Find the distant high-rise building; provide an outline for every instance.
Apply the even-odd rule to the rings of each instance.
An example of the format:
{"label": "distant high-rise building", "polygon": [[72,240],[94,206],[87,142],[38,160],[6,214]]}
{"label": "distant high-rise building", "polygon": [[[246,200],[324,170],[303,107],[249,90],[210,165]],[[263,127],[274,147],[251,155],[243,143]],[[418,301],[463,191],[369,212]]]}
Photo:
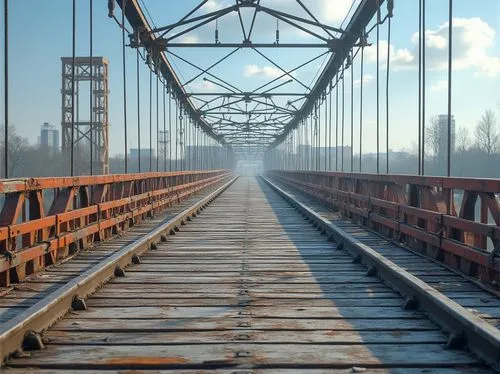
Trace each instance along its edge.
{"label": "distant high-rise building", "polygon": [[[448,115],[437,115],[437,126],[436,130],[437,132],[435,141],[436,141],[435,147],[436,152],[435,159],[437,169],[436,172],[442,175],[446,175],[448,148]],[[452,155],[455,151],[455,131],[456,125],[455,120],[453,114],[451,118],[450,129],[450,150]]]}
{"label": "distant high-rise building", "polygon": [[39,144],[40,148],[49,150],[52,154],[59,151],[59,131],[53,126],[46,122],[42,124],[40,134],[39,140]]}
{"label": "distant high-rise building", "polygon": [[[448,115],[438,115],[437,122],[438,120],[438,128],[439,150],[439,154],[446,158],[447,153],[448,135]],[[451,153],[455,152],[455,128],[456,126],[454,117],[452,114],[451,119],[451,138],[450,136],[451,144]]]}

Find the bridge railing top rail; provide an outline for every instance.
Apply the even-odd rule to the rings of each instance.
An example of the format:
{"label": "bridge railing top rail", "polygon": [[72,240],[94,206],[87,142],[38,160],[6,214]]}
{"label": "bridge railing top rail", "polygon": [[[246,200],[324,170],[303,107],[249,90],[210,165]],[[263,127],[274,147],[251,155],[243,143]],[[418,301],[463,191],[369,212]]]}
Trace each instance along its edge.
{"label": "bridge railing top rail", "polygon": [[127,174],[52,178],[38,178],[15,180],[0,180],[0,203],[0,287],[23,280],[26,275],[36,272],[67,257],[79,249],[90,247],[94,242],[108,239],[147,218],[158,214],[167,207],[203,190],[228,180],[232,174],[229,170],[208,170],[161,173]]}
{"label": "bridge railing top rail", "polygon": [[25,178],[0,179],[0,192],[5,194],[15,192],[31,191],[56,188],[77,187],[95,185],[110,184],[124,182],[143,181],[158,178],[185,176],[216,175],[226,171],[224,170],[202,170],[198,171],[157,172],[121,174],[95,175],[92,176],[88,175],[69,177],[47,177]]}
{"label": "bridge railing top rail", "polygon": [[345,215],[381,233],[440,260],[461,271],[484,280],[498,280],[500,271],[500,180],[496,179],[431,177],[402,175],[347,173],[312,171],[292,171],[274,170],[267,173],[282,182],[317,198],[329,205],[332,205]]}
{"label": "bridge railing top rail", "polygon": [[407,174],[379,174],[351,172],[314,171],[313,171],[287,171],[288,174],[305,175],[314,175],[319,176],[361,180],[369,182],[380,182],[404,185],[412,185],[433,187],[437,187],[445,189],[449,189],[466,190],[479,192],[500,193],[500,179],[490,178],[475,178],[455,177],[433,176],[422,176]]}

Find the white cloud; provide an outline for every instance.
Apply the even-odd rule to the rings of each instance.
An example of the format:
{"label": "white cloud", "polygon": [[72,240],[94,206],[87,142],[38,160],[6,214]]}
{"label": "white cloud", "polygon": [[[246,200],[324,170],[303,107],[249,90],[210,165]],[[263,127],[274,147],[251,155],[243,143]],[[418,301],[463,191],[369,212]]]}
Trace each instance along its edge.
{"label": "white cloud", "polygon": [[[500,57],[489,55],[489,49],[494,46],[495,38],[495,30],[484,21],[477,17],[467,19],[459,18],[453,20],[453,25],[454,41],[453,45],[454,53],[454,69],[459,70],[473,68],[477,74],[489,76],[497,76],[500,72]],[[447,23],[440,27],[436,32],[447,35],[449,27]],[[437,60],[436,65],[442,68],[443,63],[438,60],[443,57],[441,55],[434,56]]]}
{"label": "white cloud", "polygon": [[[313,15],[322,23],[334,26],[339,26],[346,16],[353,2],[358,0],[302,0],[304,4]],[[299,5],[296,0],[266,0],[261,2],[261,5],[284,13],[288,13],[311,20],[310,16]],[[257,16],[257,21],[258,26],[254,30],[254,34],[268,35],[272,37],[275,29],[275,19],[261,12]],[[240,32],[240,25],[237,17],[235,13],[230,13],[220,19],[221,28],[225,31],[235,31]],[[200,10],[201,12],[208,13],[234,5],[234,0],[209,0]],[[289,34],[305,38],[313,38],[310,34],[288,24],[280,21],[280,29],[282,36]],[[325,35],[324,31],[320,28],[304,24],[299,22],[305,28],[322,35]],[[267,22],[259,22],[260,18],[267,19]]]}
{"label": "white cloud", "polygon": [[183,35],[183,36],[179,38],[179,42],[182,43],[195,43],[199,42],[199,37],[195,34],[186,34],[188,35]]}
{"label": "white cloud", "polygon": [[[249,64],[244,67],[243,75],[246,77],[262,77],[270,79],[274,79],[281,76],[285,73],[278,68],[271,66],[263,66],[261,67],[257,65],[253,64]],[[284,76],[283,79],[291,79],[287,76]]]}
{"label": "white cloud", "polygon": [[[446,37],[435,32],[436,31],[430,30],[426,30],[425,34],[426,36],[426,47],[429,48],[442,49],[446,49],[448,45],[448,40],[447,35],[446,33]],[[417,32],[412,35],[411,40],[411,41],[414,45],[418,45],[418,41],[419,33]]]}
{"label": "white cloud", "polygon": [[431,91],[436,92],[442,92],[447,90],[448,85],[448,81],[446,80],[440,80],[431,85]]}
{"label": "white cloud", "polygon": [[[496,32],[489,24],[478,17],[470,18],[453,18],[453,71],[472,69],[476,75],[489,76],[496,76],[500,74],[500,57],[492,54],[491,50],[495,44]],[[443,71],[448,70],[448,39],[449,25],[447,21],[435,30],[429,29],[425,31],[426,49],[426,68],[430,70]],[[418,60],[418,32],[413,34],[411,38],[412,49],[398,49],[391,44],[390,48],[391,65],[394,70],[413,69],[417,68]],[[380,41],[380,62],[386,63],[387,41]],[[365,50],[368,61],[376,62],[376,46],[374,45]]]}
{"label": "white cloud", "polygon": [[221,9],[227,6],[228,5],[223,2],[224,1],[210,0],[202,6],[202,10],[208,13]]}
{"label": "white cloud", "polygon": [[321,1],[315,1],[315,3],[320,3],[322,7],[322,11],[318,15],[322,20],[332,22],[338,22],[343,20],[350,8],[354,0],[335,0],[337,1],[329,0],[325,0]]}
{"label": "white cloud", "polygon": [[190,92],[200,92],[207,93],[216,92],[220,91],[219,87],[211,82],[203,80],[196,80],[198,81],[192,83],[188,85],[189,91]]}
{"label": "white cloud", "polygon": [[[389,48],[390,56],[390,61],[391,65],[394,70],[400,70],[414,67],[414,62],[415,58],[413,54],[409,50],[405,48],[400,49],[396,49],[392,43]],[[386,40],[381,40],[379,43],[379,60],[381,64],[385,64],[387,60],[388,44]],[[368,62],[376,62],[377,50],[376,44],[365,48],[365,55]]]}
{"label": "white cloud", "polygon": [[[363,85],[367,85],[369,83],[374,80],[374,76],[370,74],[367,74],[363,75]],[[360,86],[361,84],[361,79],[358,79],[354,81],[354,85],[356,86]]]}

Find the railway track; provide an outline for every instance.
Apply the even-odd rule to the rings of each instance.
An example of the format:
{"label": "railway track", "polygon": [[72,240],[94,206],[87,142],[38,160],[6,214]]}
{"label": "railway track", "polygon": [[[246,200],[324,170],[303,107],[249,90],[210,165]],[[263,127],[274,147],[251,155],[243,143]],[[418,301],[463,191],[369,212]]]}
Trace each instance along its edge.
{"label": "railway track", "polygon": [[[8,323],[10,330],[3,326],[0,340],[4,355],[14,347],[14,337],[33,350],[19,352],[5,363],[10,372],[56,372],[144,370],[215,371],[228,373],[281,372],[373,371],[426,372],[487,372],[498,363],[498,329],[466,311],[460,319],[450,308],[454,302],[425,284],[433,278],[409,258],[406,265],[421,274],[417,280],[405,270],[347,237],[325,219],[280,189],[261,180],[241,178],[233,184],[222,187],[145,237],[131,244],[66,285],[59,293],[40,300],[48,305],[28,321],[23,319],[33,306]],[[191,222],[186,222],[212,199],[212,204]],[[180,232],[165,239],[165,233],[175,233],[174,227],[181,228]],[[74,311],[64,314],[73,305]]]}

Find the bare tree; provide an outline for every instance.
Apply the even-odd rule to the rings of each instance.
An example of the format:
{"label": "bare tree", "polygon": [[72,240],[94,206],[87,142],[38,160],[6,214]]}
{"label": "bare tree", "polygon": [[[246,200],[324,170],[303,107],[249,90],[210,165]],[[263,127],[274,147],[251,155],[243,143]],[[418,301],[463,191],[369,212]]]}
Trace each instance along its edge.
{"label": "bare tree", "polygon": [[500,137],[497,131],[496,126],[496,118],[494,112],[488,109],[483,115],[481,119],[475,128],[475,132],[476,144],[479,149],[490,155],[496,152],[499,146],[500,142]]}
{"label": "bare tree", "polygon": [[469,132],[467,128],[465,127],[459,127],[456,137],[456,151],[462,154],[469,149],[471,145],[470,143]]}
{"label": "bare tree", "polygon": [[433,156],[436,158],[440,156],[440,151],[442,147],[443,142],[447,140],[443,138],[443,133],[439,126],[439,122],[437,117],[432,117],[429,127],[426,128],[426,137],[425,141],[428,146],[430,146]]}
{"label": "bare tree", "polygon": [[[20,136],[17,133],[14,126],[9,126],[8,141],[8,166],[9,176],[19,176],[18,173],[21,167],[26,156],[26,154],[30,147],[27,139]],[[0,135],[0,156],[3,160],[4,152],[4,136],[3,131]],[[3,161],[2,164],[2,175],[4,174],[3,167]]]}

